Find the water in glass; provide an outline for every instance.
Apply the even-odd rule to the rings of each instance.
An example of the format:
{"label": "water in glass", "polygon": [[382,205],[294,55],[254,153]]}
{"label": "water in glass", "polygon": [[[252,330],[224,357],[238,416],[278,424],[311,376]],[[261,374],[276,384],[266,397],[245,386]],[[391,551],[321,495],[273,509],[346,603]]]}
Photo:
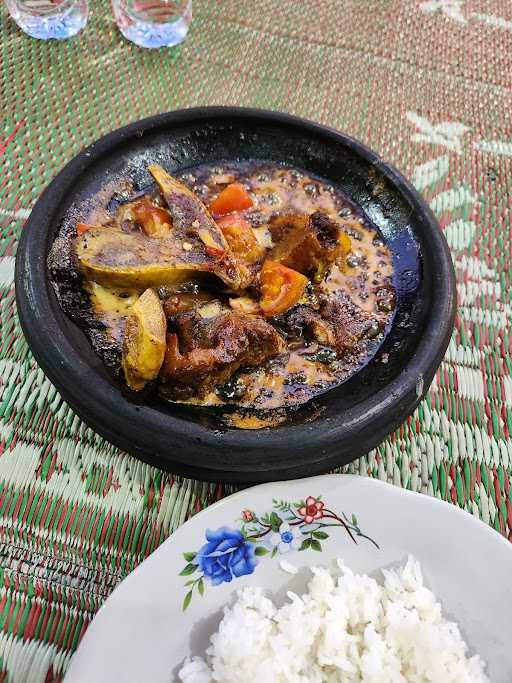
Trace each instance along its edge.
{"label": "water in glass", "polygon": [[125,37],[141,47],[154,48],[177,45],[185,38],[192,18],[192,0],[112,0],[114,15],[120,30]]}
{"label": "water in glass", "polygon": [[7,7],[12,17],[23,31],[34,38],[47,39],[51,38],[60,39],[68,38],[78,33],[86,25],[88,12],[88,0],[6,0]]}

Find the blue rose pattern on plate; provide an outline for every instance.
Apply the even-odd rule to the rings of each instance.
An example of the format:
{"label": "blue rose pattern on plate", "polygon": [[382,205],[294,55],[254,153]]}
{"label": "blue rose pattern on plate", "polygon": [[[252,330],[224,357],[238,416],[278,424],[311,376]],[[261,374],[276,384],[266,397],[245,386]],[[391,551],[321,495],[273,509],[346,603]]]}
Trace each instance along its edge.
{"label": "blue rose pattern on plate", "polygon": [[207,542],[198,552],[193,562],[213,586],[225,582],[229,582],[235,577],[251,574],[256,566],[255,549],[254,545],[248,542],[240,530],[232,530],[225,526],[216,531],[206,530],[206,536]]}
{"label": "blue rose pattern on plate", "polygon": [[312,550],[322,552],[322,542],[330,538],[325,528],[342,528],[356,545],[358,536],[370,542],[378,549],[377,543],[361,531],[356,516],[352,514],[351,519],[344,513],[339,515],[325,505],[320,496],[316,497],[309,496],[304,500],[294,502],[272,499],[272,510],[259,516],[251,510],[242,511],[238,530],[224,526],[216,530],[205,530],[206,543],[196,552],[183,553],[187,563],[179,576],[190,576],[185,585],[189,589],[184,598],[183,609],[188,607],[196,589],[200,596],[204,595],[206,583],[216,586],[253,573],[258,563],[258,558],[267,555],[273,558],[279,553]]}

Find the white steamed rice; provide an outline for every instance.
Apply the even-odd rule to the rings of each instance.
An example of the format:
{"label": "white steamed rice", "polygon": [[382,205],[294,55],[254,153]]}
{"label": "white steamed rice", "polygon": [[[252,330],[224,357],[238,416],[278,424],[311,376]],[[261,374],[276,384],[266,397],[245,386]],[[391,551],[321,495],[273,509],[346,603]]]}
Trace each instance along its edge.
{"label": "white steamed rice", "polygon": [[440,605],[432,592],[424,586],[419,563],[410,558],[404,568],[383,572],[383,586],[367,575],[356,575],[339,561],[341,574],[338,578],[324,568],[315,568],[306,594],[301,597],[288,592],[289,601],[279,609],[264,594],[262,588],[248,587],[240,590],[235,605],[226,609],[218,630],[212,637],[205,659],[195,658],[186,660],[179,674],[182,683],[357,683],[488,683],[482,660],[477,655],[470,657],[457,625],[443,618]]}

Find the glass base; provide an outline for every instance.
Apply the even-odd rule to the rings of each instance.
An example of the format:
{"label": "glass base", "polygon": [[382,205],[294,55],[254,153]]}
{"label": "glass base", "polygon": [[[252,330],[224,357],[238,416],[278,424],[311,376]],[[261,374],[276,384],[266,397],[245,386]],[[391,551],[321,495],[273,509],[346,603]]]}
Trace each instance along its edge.
{"label": "glass base", "polygon": [[13,17],[20,28],[27,34],[32,37],[45,40],[50,39],[62,40],[73,36],[83,29],[86,24],[87,18],[78,13],[74,12],[50,17],[40,17],[28,16],[23,13],[18,13],[18,15]]}
{"label": "glass base", "polygon": [[189,28],[189,21],[182,17],[176,21],[162,24],[138,21],[134,21],[130,26],[119,27],[124,37],[140,47],[149,48],[172,47],[182,42],[186,36]]}

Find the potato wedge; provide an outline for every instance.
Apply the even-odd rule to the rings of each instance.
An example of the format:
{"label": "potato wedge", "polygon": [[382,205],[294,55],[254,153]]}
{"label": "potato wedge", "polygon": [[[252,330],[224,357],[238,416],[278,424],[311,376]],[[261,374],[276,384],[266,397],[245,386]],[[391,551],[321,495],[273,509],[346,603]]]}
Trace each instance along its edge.
{"label": "potato wedge", "polygon": [[193,234],[208,248],[214,251],[218,250],[224,253],[224,260],[226,267],[233,270],[232,283],[222,278],[235,289],[242,289],[247,286],[250,275],[243,264],[238,263],[231,250],[228,242],[206,207],[197,196],[182,183],[170,175],[160,166],[155,164],[148,167],[149,172],[153,175],[166,202],[172,219],[173,229],[175,233],[189,236]]}
{"label": "potato wedge", "polygon": [[198,233],[200,229],[207,230],[213,238],[213,246],[224,250],[228,248],[228,244],[205,205],[201,201],[188,187],[170,175],[161,167],[161,166],[155,165],[148,165],[148,170],[155,179],[164,198],[173,222],[173,230],[181,231],[195,228]]}
{"label": "potato wedge", "polygon": [[142,234],[130,233],[111,227],[95,227],[88,230],[75,241],[75,248],[79,263],[79,268],[84,277],[105,286],[143,289],[165,285],[171,285],[188,279],[192,279],[202,272],[214,274],[234,289],[238,289],[243,283],[242,276],[243,272],[234,262],[232,257],[227,258],[223,250],[208,250],[201,241],[190,237],[183,241],[172,230],[168,237],[160,239],[152,239]]}
{"label": "potato wedge", "polygon": [[166,320],[161,301],[153,289],[146,289],[131,308],[131,312],[126,321],[122,352],[122,365],[126,381],[129,387],[136,391],[141,390],[147,382],[157,378],[164,359],[166,348]]}

